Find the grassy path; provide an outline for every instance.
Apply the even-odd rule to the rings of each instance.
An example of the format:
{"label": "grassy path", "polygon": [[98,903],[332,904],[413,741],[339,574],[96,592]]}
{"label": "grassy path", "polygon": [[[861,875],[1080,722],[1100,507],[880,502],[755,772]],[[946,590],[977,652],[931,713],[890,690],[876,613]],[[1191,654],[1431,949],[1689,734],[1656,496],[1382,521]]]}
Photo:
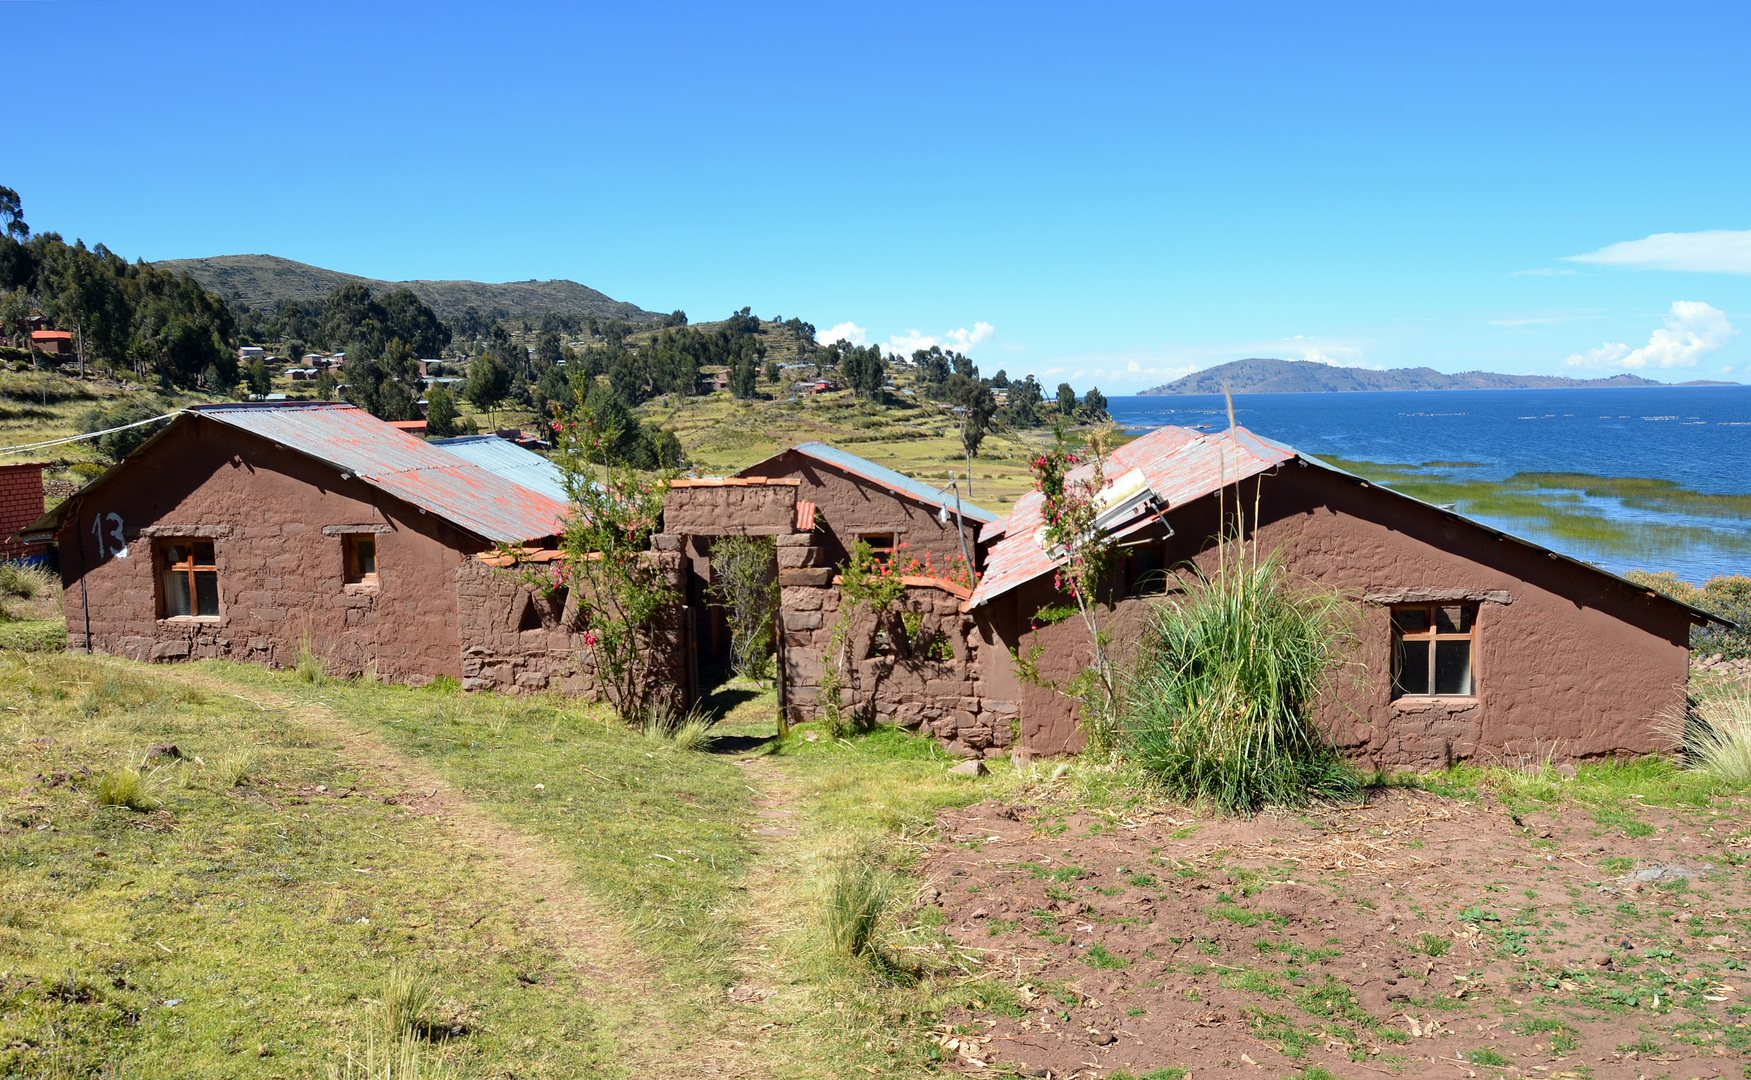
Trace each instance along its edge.
{"label": "grassy path", "polygon": [[574,868],[555,855],[544,838],[513,828],[471,801],[444,776],[417,759],[393,750],[376,734],[341,719],[329,706],[284,695],[238,693],[235,682],[187,667],[165,669],[169,679],[241,699],[264,713],[282,712],[337,741],[342,756],[359,772],[358,786],[397,792],[394,803],[488,854],[494,866],[495,901],[530,910],[533,927],[556,942],[574,968],[593,1007],[613,1022],[619,1070],[637,1076],[674,1036],[673,1026],[653,1016],[648,1002],[657,978],[652,964],[634,950],[604,906],[579,889]]}

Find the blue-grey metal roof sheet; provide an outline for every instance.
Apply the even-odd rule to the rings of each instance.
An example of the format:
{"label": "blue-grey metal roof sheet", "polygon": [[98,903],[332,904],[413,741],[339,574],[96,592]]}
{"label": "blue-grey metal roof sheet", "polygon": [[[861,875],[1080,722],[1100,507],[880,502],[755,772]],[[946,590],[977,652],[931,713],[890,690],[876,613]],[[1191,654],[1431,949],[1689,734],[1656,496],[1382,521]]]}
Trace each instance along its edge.
{"label": "blue-grey metal roof sheet", "polygon": [[567,503],[519,484],[392,426],[349,404],[302,402],[288,405],[224,404],[194,406],[188,412],[250,433],[329,464],[412,505],[438,515],[479,536],[495,542],[523,542],[558,534]]}
{"label": "blue-grey metal roof sheet", "polygon": [[[897,491],[901,491],[928,505],[955,509],[957,504],[954,494],[821,442],[811,440],[796,445],[792,450]],[[958,505],[962,517],[984,523],[997,520],[997,515],[962,498]]]}
{"label": "blue-grey metal roof sheet", "polygon": [[564,485],[562,470],[551,460],[496,435],[477,435],[431,440],[426,445],[439,447],[530,490],[536,491],[562,503],[569,501]]}

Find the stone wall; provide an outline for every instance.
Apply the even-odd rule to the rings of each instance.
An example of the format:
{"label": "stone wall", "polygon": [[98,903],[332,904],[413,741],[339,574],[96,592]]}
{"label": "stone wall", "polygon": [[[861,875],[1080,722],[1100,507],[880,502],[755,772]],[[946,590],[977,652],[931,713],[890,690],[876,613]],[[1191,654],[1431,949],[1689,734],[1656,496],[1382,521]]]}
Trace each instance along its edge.
{"label": "stone wall", "polygon": [[[469,559],[455,570],[462,684],[466,690],[493,690],[515,694],[554,692],[602,701],[603,693],[585,644],[579,592],[562,588],[550,590],[530,587],[516,569],[491,566],[479,559]],[[656,703],[680,713],[689,705],[687,656],[681,609],[678,605],[654,636],[646,653],[648,676],[666,687]],[[671,586],[681,587],[682,559],[667,537],[657,537],[657,544],[671,548],[650,554],[668,571]]]}
{"label": "stone wall", "polygon": [[[960,609],[961,594],[945,583],[928,584],[917,578],[892,608],[879,614],[866,612],[849,628],[845,639],[840,706],[846,712],[934,735],[951,751],[969,757],[1001,756],[1014,742],[1019,709],[1015,701],[991,699],[981,673],[989,662],[1008,662],[1007,654],[992,655],[992,648]],[[842,593],[825,563],[831,555],[806,534],[778,538],[781,593],[781,663],[786,713],[793,724],[821,718],[821,688],[833,635],[841,614]]]}

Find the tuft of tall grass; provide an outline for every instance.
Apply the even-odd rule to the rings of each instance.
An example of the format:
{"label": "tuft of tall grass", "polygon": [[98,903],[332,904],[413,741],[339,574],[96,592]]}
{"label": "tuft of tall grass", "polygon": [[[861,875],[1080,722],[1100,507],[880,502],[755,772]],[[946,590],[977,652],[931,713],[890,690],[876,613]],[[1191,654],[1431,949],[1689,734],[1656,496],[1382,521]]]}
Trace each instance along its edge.
{"label": "tuft of tall grass", "polygon": [[54,577],[45,569],[15,561],[0,562],[0,594],[27,600],[52,591],[56,584]]}
{"label": "tuft of tall grass", "polygon": [[423,1021],[433,995],[433,982],[429,974],[409,966],[395,965],[379,982],[377,995],[380,1006],[379,1015],[383,1028],[392,1039],[417,1032]]}
{"label": "tuft of tall grass", "polygon": [[95,797],[100,805],[120,807],[142,812],[154,809],[160,804],[150,793],[158,779],[158,770],[145,774],[134,768],[124,768],[103,773],[97,776],[93,785]]}
{"label": "tuft of tall grass", "polygon": [[695,708],[681,715],[653,708],[647,710],[642,730],[646,738],[683,751],[708,751],[719,737],[714,730],[714,721]]}
{"label": "tuft of tall grass", "polygon": [[239,786],[250,778],[256,764],[255,753],[247,748],[226,753],[216,759],[213,766],[213,774],[215,782],[221,790],[226,790]]}
{"label": "tuft of tall grass", "polygon": [[1735,787],[1751,786],[1751,689],[1738,688],[1719,692],[1699,701],[1681,726],[1681,753],[1688,767],[1705,773],[1717,780]]}
{"label": "tuft of tall grass", "polygon": [[1225,557],[1220,571],[1192,582],[1185,596],[1154,608],[1123,707],[1122,738],[1136,761],[1178,799],[1210,805],[1223,812],[1250,813],[1265,805],[1298,806],[1313,800],[1352,800],[1360,791],[1360,776],[1327,744],[1313,717],[1313,703],[1337,669],[1350,663],[1356,644],[1353,608],[1339,592],[1291,585],[1278,557],[1247,559],[1243,550]]}
{"label": "tuft of tall grass", "polygon": [[440,1060],[431,1060],[411,1030],[390,1036],[380,1045],[375,1031],[367,1027],[363,1054],[356,1054],[350,1043],[341,1061],[329,1064],[326,1069],[328,1080],[454,1080],[458,1075],[455,1070]]}
{"label": "tuft of tall grass", "polygon": [[853,958],[874,952],[877,932],[882,918],[894,901],[897,887],[894,875],[884,867],[878,853],[869,846],[860,846],[828,865],[822,885],[821,917],[826,940],[832,952],[841,957]]}
{"label": "tuft of tall grass", "polygon": [[294,671],[297,678],[301,681],[322,686],[327,680],[326,668],[313,643],[313,633],[307,622],[299,634],[296,646]]}

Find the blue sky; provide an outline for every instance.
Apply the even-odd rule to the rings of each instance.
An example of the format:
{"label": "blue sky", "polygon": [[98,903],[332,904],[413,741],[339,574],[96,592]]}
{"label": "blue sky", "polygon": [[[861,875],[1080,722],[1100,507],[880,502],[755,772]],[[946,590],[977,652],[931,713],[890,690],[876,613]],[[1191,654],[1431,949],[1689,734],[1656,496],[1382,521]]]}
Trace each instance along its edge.
{"label": "blue sky", "polygon": [[1630,369],[1662,381],[1751,374],[1751,97],[1734,47],[1751,28],[1746,5],[1025,6],[909,5],[190,5],[0,4],[0,38],[33,47],[7,49],[13,135],[0,144],[0,183],[19,190],[30,224],[149,259],[263,251],[375,278],[574,279],[645,307],[716,319],[741,305],[898,346],[929,339],[969,345],[980,365],[1127,393],[1211,364],[1257,354],[1352,364],[1596,375]]}

